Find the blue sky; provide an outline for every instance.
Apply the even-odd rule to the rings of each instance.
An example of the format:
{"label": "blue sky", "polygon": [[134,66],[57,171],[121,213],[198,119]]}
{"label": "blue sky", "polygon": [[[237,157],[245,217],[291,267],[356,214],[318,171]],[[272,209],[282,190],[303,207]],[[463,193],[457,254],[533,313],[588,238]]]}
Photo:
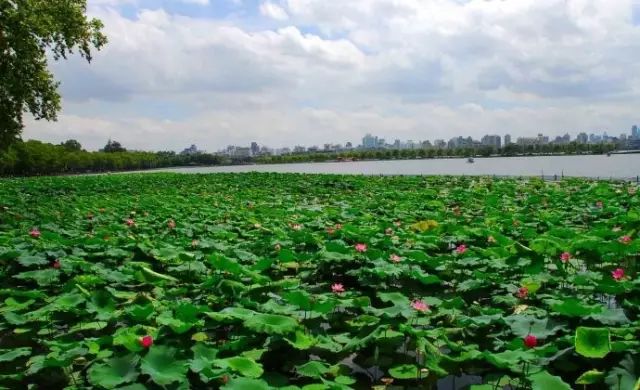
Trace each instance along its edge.
{"label": "blue sky", "polygon": [[478,137],[488,134],[532,135],[542,132],[552,135],[594,131],[621,134],[640,120],[640,2],[633,0],[528,0],[506,1],[464,0],[153,0],[88,0],[90,16],[103,20],[110,43],[88,64],[77,57],[50,65],[60,82],[64,108],[57,122],[28,121],[24,137],[58,142],[74,137],[89,149],[98,149],[111,137],[132,149],[179,150],[193,143],[211,152],[230,144],[246,144],[255,141],[272,147],[357,142],[367,132],[392,140],[396,138],[418,140],[448,139],[458,135]]}

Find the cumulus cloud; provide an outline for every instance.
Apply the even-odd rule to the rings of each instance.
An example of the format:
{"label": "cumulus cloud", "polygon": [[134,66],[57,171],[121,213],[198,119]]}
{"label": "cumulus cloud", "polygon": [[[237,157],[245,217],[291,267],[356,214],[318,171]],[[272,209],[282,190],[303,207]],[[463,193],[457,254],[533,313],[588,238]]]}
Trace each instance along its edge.
{"label": "cumulus cloud", "polygon": [[[89,66],[78,58],[52,65],[63,86],[64,112],[57,124],[30,123],[25,135],[55,141],[79,135],[90,145],[101,146],[109,136],[139,148],[178,149],[191,142],[212,150],[230,143],[247,143],[254,140],[272,145],[357,141],[365,132],[377,132],[383,137],[420,140],[465,135],[478,137],[488,132],[510,132],[513,136],[546,132],[550,134],[602,129],[618,135],[636,121],[640,91],[640,26],[633,0],[523,0],[516,1],[400,0],[288,0],[236,3],[238,8],[221,15],[190,15],[175,8],[152,7],[144,0],[90,0],[90,13],[103,20],[110,43]],[[209,1],[194,0],[204,6]]]}
{"label": "cumulus cloud", "polygon": [[273,19],[282,21],[288,19],[288,15],[284,9],[278,5],[270,1],[267,1],[260,4],[260,13],[265,16]]}

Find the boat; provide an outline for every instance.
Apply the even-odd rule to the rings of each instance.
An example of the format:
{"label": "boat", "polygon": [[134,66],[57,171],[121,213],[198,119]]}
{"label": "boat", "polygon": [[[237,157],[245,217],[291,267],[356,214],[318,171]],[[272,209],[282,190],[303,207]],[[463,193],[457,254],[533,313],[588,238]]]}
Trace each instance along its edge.
{"label": "boat", "polygon": [[611,156],[611,152],[607,152],[607,157],[610,157]]}
{"label": "boat", "polygon": [[472,157],[468,157],[467,162],[468,163],[474,163],[474,159]]}

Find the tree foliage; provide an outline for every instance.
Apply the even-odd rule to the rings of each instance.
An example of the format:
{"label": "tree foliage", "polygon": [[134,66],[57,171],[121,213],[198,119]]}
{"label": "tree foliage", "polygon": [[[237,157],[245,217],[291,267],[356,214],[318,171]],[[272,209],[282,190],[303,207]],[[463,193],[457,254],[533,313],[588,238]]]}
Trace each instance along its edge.
{"label": "tree foliage", "polygon": [[18,139],[23,128],[23,114],[29,111],[36,119],[55,120],[61,105],[61,99],[57,89],[59,84],[47,67],[49,54],[54,60],[66,59],[68,55],[77,52],[90,63],[92,58],[91,49],[99,49],[106,44],[107,38],[101,31],[103,25],[100,20],[86,18],[86,0],[0,0],[0,149],[5,149]]}

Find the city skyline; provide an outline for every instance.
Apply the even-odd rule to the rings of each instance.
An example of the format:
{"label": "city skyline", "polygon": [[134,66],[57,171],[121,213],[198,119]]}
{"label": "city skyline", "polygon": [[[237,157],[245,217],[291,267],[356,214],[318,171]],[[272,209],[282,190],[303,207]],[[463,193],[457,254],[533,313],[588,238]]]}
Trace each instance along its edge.
{"label": "city skyline", "polygon": [[230,144],[260,143],[273,145],[338,143],[352,142],[368,132],[392,139],[448,139],[460,133],[478,138],[487,133],[510,134],[515,138],[544,132],[556,134],[568,129],[616,133],[637,121],[640,104],[640,4],[633,0],[530,0],[508,1],[461,0],[416,1],[412,0],[356,0],[345,2],[313,0],[88,0],[88,15],[102,19],[109,42],[88,64],[77,56],[50,65],[59,82],[64,105],[58,122],[35,121],[27,117],[24,138],[60,143],[73,137],[90,150],[98,150],[110,137],[133,149],[180,150],[190,143],[212,151]]}
{"label": "city skyline", "polygon": [[[523,146],[530,145],[567,144],[574,142],[582,144],[615,143],[624,148],[640,149],[640,127],[632,125],[628,133],[622,133],[618,135],[610,135],[605,131],[599,134],[595,133],[580,132],[574,137],[567,133],[553,137],[540,132],[534,136],[526,137],[513,137],[509,134],[486,134],[479,140],[469,136],[456,136],[449,139],[421,140],[406,140],[394,139],[392,144],[387,139],[368,133],[363,136],[360,143],[348,142],[344,144],[334,143],[325,143],[321,145],[293,145],[281,147],[272,147],[268,145],[261,145],[254,141],[249,146],[237,145],[228,145],[224,149],[219,149],[215,153],[232,156],[254,156],[262,154],[284,154],[310,152],[334,152],[354,150],[397,149],[419,149],[423,148],[452,149],[468,147],[491,147],[495,149],[499,149],[510,144]],[[190,148],[184,149],[182,153],[187,153],[198,149],[192,144]]]}

